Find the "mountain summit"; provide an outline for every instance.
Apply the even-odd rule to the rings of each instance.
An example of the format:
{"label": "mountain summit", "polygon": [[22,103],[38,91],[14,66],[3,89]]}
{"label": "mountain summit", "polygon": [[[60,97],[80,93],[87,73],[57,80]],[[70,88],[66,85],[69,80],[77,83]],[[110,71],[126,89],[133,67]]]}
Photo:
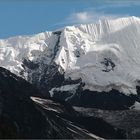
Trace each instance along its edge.
{"label": "mountain summit", "polygon": [[74,26],[68,26],[60,30],[52,32],[48,32],[40,33],[35,35],[27,36],[19,36],[0,40],[0,62],[1,66],[9,70],[17,75],[22,77],[35,85],[39,88],[41,88],[45,95],[46,90],[53,97],[55,93],[60,91],[64,93],[68,91],[70,93],[69,97],[66,97],[63,99],[68,100],[74,96],[77,92],[77,89],[82,91],[87,90],[90,92],[110,92],[113,90],[117,91],[122,94],[129,95],[137,95],[138,88],[140,80],[140,18],[134,17],[125,17],[127,18],[122,18],[110,20],[99,20],[99,22],[95,24],[80,25]]}

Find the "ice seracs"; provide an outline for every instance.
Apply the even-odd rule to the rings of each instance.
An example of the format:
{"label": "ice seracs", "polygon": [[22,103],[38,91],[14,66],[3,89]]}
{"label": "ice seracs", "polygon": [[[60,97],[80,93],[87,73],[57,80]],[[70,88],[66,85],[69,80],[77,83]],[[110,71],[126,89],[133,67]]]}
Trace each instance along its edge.
{"label": "ice seracs", "polygon": [[39,63],[43,61],[44,64],[49,65],[55,63],[61,67],[64,71],[65,79],[70,78],[74,80],[81,78],[85,84],[84,89],[88,89],[92,91],[108,91],[112,89],[116,89],[123,93],[128,94],[137,94],[136,90],[136,86],[140,79],[140,22],[140,18],[134,17],[127,17],[111,20],[99,20],[99,22],[95,24],[91,24],[74,26],[69,26],[56,33],[54,32],[46,32],[31,36],[21,36],[7,39],[3,40],[0,40],[0,65],[19,75],[20,75],[20,71],[24,69],[22,65],[24,59],[28,59],[31,61]]}

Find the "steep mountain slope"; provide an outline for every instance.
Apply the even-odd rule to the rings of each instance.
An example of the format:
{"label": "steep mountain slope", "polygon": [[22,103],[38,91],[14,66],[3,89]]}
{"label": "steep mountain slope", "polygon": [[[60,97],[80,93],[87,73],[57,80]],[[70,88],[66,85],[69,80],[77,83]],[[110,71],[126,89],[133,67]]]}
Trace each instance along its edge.
{"label": "steep mountain slope", "polygon": [[[75,124],[52,112],[54,108],[57,111],[61,110],[62,111],[58,114],[63,114],[63,116],[69,116],[71,112],[72,115],[76,117],[78,113],[76,113],[69,105],[69,108],[50,100],[47,100],[47,103],[50,105],[48,110],[40,106],[33,102],[30,98],[31,96],[40,95],[34,87],[30,84],[24,80],[22,78],[18,77],[7,70],[3,68],[0,67],[0,137],[1,139],[6,138],[60,138],[62,139],[67,138],[71,139],[75,138],[75,139],[79,138],[88,139],[92,138],[95,139],[101,139],[101,138],[88,131],[82,127]],[[113,133],[112,132],[111,136],[109,131],[109,136],[111,137],[115,136],[116,132],[114,128],[108,124],[104,123],[110,128],[111,128]],[[39,101],[39,98],[33,98],[32,96],[32,99],[38,99]],[[53,105],[57,104],[57,106]]]}
{"label": "steep mountain slope", "polygon": [[[68,127],[68,129],[70,129],[76,127],[74,124],[77,124],[77,128],[79,128],[74,132],[79,133],[78,129],[80,130],[81,128],[80,129],[81,125],[84,131],[86,129],[87,132],[86,133],[92,136],[92,135],[96,138],[98,139],[98,137],[93,135],[93,133],[96,134],[101,137],[106,138],[112,138],[116,139],[119,138],[123,138],[123,139],[127,138],[126,135],[126,131],[125,131],[121,128],[114,127],[105,121],[104,122],[104,118],[100,119],[100,116],[96,117],[89,116],[84,114],[84,112],[82,113],[76,108],[72,108],[67,104],[64,102],[62,103],[61,101],[61,104],[58,102],[51,101],[47,99],[38,98],[34,97],[31,97],[32,100],[37,104],[42,107],[46,110],[48,111],[47,114],[50,112],[54,113],[58,118],[62,118],[66,121],[70,120],[70,123]],[[78,111],[75,111],[76,110]]]}
{"label": "steep mountain slope", "polygon": [[[41,94],[30,84],[23,79],[13,74],[9,71],[5,69],[0,67],[0,138],[49,138],[72,139],[94,139],[103,140],[103,138],[126,138],[125,132],[120,128],[114,127],[102,119],[95,117],[87,117],[76,111],[69,105],[65,102],[59,102],[48,99],[39,98]],[[32,97],[37,95],[38,97]]]}
{"label": "steep mountain slope", "polygon": [[123,133],[124,130],[124,135],[125,133],[127,139],[139,139],[140,137],[140,111],[138,110],[120,110],[114,111],[104,110],[92,108],[75,107],[74,108],[75,110],[83,114],[84,116],[93,117],[101,118],[113,126],[121,129]]}
{"label": "steep mountain slope", "polygon": [[[140,34],[140,19],[136,17],[128,17],[126,18],[121,18],[113,20],[102,20],[95,24],[91,24],[74,26],[64,27],[66,28],[53,32],[46,32],[31,36],[27,36],[10,38],[5,40],[0,40],[0,65],[8,69],[18,75],[21,76],[39,88],[45,96],[49,96],[56,97],[62,95],[62,96],[58,98],[62,98],[66,101],[68,101],[75,98],[75,96],[81,97],[81,93],[88,93],[83,91],[88,91],[94,93],[104,94],[109,92],[109,95],[113,93],[117,94],[119,100],[125,93],[125,102],[127,102],[127,96],[134,94],[134,99],[132,96],[132,103],[127,103],[123,106],[129,107],[134,104],[135,100],[139,101],[138,92],[140,77],[139,72],[140,74],[140,45],[139,47],[140,42],[139,38]],[[115,103],[119,102],[113,99],[113,100],[114,104]],[[104,102],[108,102],[106,99]]]}

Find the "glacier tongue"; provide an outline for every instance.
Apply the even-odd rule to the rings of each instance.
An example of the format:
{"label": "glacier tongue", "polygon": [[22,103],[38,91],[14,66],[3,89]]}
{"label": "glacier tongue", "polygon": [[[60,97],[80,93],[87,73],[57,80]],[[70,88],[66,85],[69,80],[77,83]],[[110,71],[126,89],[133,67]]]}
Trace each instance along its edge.
{"label": "glacier tongue", "polygon": [[[0,66],[4,67],[8,69],[14,73],[20,75],[21,71],[27,72],[24,70],[23,63],[24,59],[28,59],[32,62],[38,63],[42,63],[47,66],[55,63],[61,67],[64,71],[64,75],[67,80],[69,77],[74,80],[81,78],[83,83],[85,83],[84,89],[88,89],[92,91],[109,91],[112,89],[116,89],[126,94],[137,94],[136,89],[136,85],[138,85],[140,80],[140,23],[140,19],[136,17],[129,17],[125,18],[121,18],[113,20],[99,20],[99,22],[95,24],[80,25],[74,26],[68,26],[61,30],[61,35],[60,32],[46,32],[35,35],[29,36],[20,36],[7,39],[3,40],[0,40]],[[41,71],[38,73],[42,74],[41,69],[43,67],[39,67],[36,71]],[[24,78],[27,79],[27,76],[24,73]],[[30,76],[34,76],[31,73]]]}

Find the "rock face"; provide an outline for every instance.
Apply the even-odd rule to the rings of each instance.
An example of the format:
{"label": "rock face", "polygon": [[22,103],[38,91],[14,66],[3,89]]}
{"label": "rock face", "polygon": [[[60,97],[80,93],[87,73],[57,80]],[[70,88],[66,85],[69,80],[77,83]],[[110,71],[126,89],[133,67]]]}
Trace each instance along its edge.
{"label": "rock face", "polygon": [[[67,121],[65,123],[61,120],[60,124],[56,121],[57,119],[55,115],[54,115],[50,112],[46,113],[42,108],[34,104],[30,97],[40,95],[39,92],[28,83],[24,80],[21,78],[16,76],[5,69],[4,68],[0,68],[0,123],[1,121],[0,130],[0,138],[73,138],[73,136],[71,132],[66,132]],[[91,137],[87,135],[87,138]],[[82,138],[86,138],[86,134],[85,137]]]}
{"label": "rock face", "polygon": [[[28,83],[24,80],[21,78],[16,76],[5,69],[1,68],[0,69],[0,105],[1,103],[0,110],[0,120],[1,124],[0,129],[0,138],[47,138],[51,137],[51,133],[45,131],[50,128],[49,121],[47,122],[45,117],[35,106],[31,101],[29,97],[31,96],[35,96],[39,95],[39,92]],[[53,133],[53,129],[52,127],[52,131]]]}
{"label": "rock face", "polygon": [[[0,40],[0,64],[4,67],[17,75],[22,77],[27,80],[38,88],[42,91],[43,95],[50,96],[60,96],[55,94],[66,93],[63,97],[64,100],[67,101],[80,94],[80,91],[87,93],[88,90],[94,93],[103,93],[110,92],[111,95],[113,91],[119,91],[113,93],[117,94],[120,98],[122,97],[118,95],[124,94],[121,96],[126,96],[126,100],[128,96],[134,95],[139,100],[137,87],[139,87],[140,75],[140,63],[139,59],[140,45],[139,47],[140,42],[139,38],[140,34],[140,19],[136,17],[129,17],[125,18],[121,18],[113,20],[101,20],[96,24],[92,24],[73,26],[69,26],[57,31],[51,32],[46,32],[35,35],[29,36],[20,36],[7,39],[3,40]],[[125,106],[129,108],[131,103],[129,103]],[[108,96],[111,100],[112,96]],[[114,102],[117,104],[118,101]]]}
{"label": "rock face", "polygon": [[99,92],[101,93],[94,91],[85,90],[83,91],[78,89],[76,92],[76,94],[72,95],[68,92],[55,92],[54,90],[55,93],[53,97],[58,99],[62,99],[69,103],[70,104],[74,106],[87,107],[91,108],[95,108],[107,110],[121,110],[128,109],[132,106],[134,105],[137,100],[137,97],[132,95],[131,96],[127,96],[121,93],[114,89],[108,92]]}
{"label": "rock face", "polygon": [[[13,74],[5,69],[0,67],[0,138],[48,138],[75,139],[103,139],[100,137],[111,138],[125,138],[125,136],[120,130],[122,129],[117,129],[112,126],[101,119],[93,118],[89,119],[85,117],[81,114],[75,111],[71,106],[64,102],[59,102],[53,101],[49,99],[43,99],[39,98],[40,94],[33,86],[21,78]],[[91,129],[88,124],[93,124],[96,122],[99,125]],[[104,134],[101,130],[102,130],[105,129]],[[32,97],[37,96],[39,97]]]}

